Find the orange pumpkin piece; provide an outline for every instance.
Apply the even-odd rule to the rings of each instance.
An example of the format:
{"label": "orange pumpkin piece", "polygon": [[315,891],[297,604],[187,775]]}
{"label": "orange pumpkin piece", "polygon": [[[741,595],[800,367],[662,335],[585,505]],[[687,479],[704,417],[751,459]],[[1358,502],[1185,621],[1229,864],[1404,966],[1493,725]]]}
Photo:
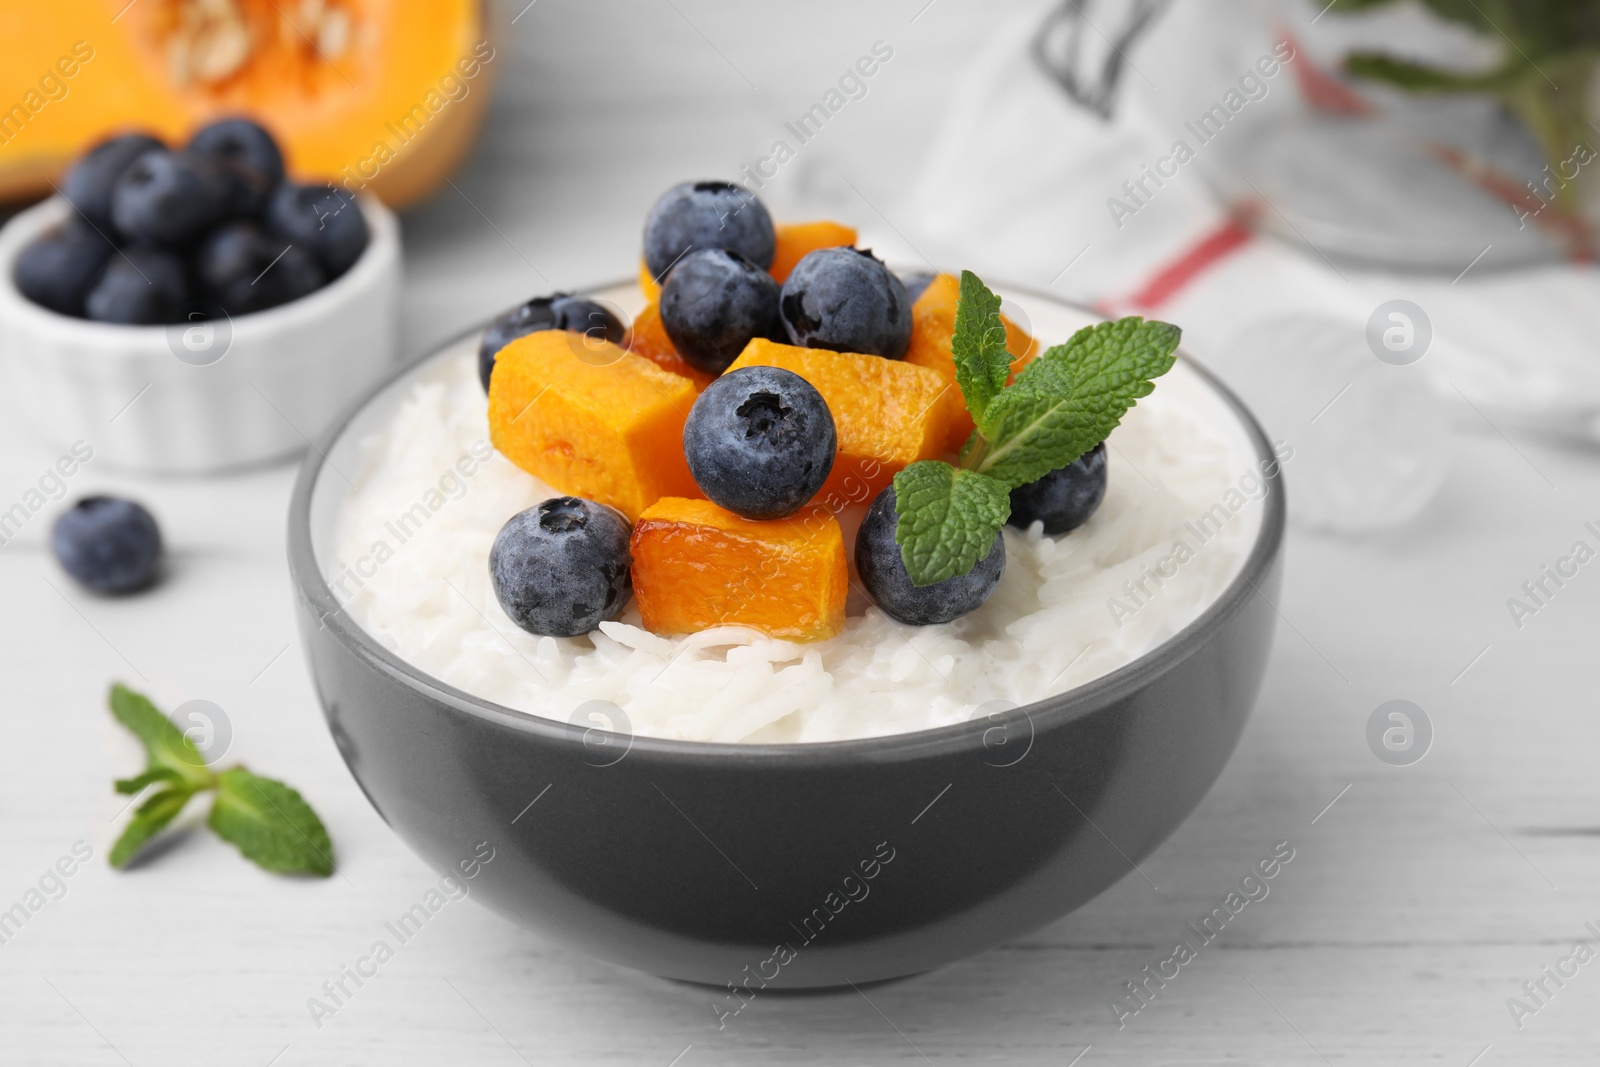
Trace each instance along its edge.
{"label": "orange pumpkin piece", "polygon": [[776,244],[774,257],[769,272],[781,284],[798,262],[807,254],[818,249],[841,246],[854,246],[858,236],[855,228],[831,221],[815,221],[811,222],[778,224],[775,228]]}
{"label": "orange pumpkin piece", "polygon": [[[944,400],[950,435],[944,444],[948,450],[957,451],[972,433],[974,425],[956,381],[951,345],[959,296],[959,278],[948,274],[938,274],[913,305],[913,332],[905,362],[935,371],[952,387]],[[1012,379],[1040,350],[1037,341],[1002,314],[1007,336],[1007,347],[1012,356]]]}
{"label": "orange pumpkin piece", "polygon": [[490,438],[495,448],[520,467],[559,491],[609,504],[633,520],[662,496],[698,496],[681,447],[683,424],[697,394],[691,382],[613,344],[574,333],[553,330],[536,332],[514,340],[497,354],[489,397]]}
{"label": "orange pumpkin piece", "polygon": [[665,497],[646,509],[635,524],[631,542],[633,591],[646,629],[659,634],[691,633],[720,625],[741,625],[757,629],[773,637],[799,641],[821,640],[838,634],[844,626],[848,578],[842,530],[830,511],[817,506],[785,519],[762,521],[747,520],[705,500]]}
{"label": "orange pumpkin piece", "polygon": [[797,374],[816,388],[828,405],[836,426],[838,449],[834,467],[817,498],[832,508],[869,501],[899,470],[913,462],[942,455],[949,436],[949,408],[942,395],[955,388],[932,370],[879,356],[791,346],[755,338],[729,367],[728,372],[754,365],[776,366]]}
{"label": "orange pumpkin piece", "polygon": [[714,377],[694,367],[679,354],[663,327],[656,303],[651,302],[635,317],[624,345],[629,351],[644,357],[663,369],[689,379],[693,383],[697,393],[704,390]]}
{"label": "orange pumpkin piece", "polygon": [[639,267],[639,285],[651,305],[659,304],[660,286],[651,273],[642,256]]}

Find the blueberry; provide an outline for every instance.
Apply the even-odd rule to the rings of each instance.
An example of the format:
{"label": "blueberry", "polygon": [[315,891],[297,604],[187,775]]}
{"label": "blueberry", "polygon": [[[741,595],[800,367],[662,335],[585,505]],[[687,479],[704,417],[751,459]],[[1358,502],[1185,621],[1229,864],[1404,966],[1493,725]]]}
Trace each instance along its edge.
{"label": "blueberry", "polygon": [[561,293],[548,296],[536,297],[506,312],[487,327],[479,347],[479,373],[483,387],[487,392],[496,355],[504,346],[519,337],[542,330],[557,329],[583,333],[615,343],[621,343],[625,333],[624,325],[609,309],[593,300]]}
{"label": "blueberry", "polygon": [[285,172],[284,160],[280,148],[271,134],[264,128],[248,118],[234,117],[214,121],[194,133],[187,146],[187,152],[211,159],[215,162],[235,165],[257,173],[264,179],[269,188],[284,180]]}
{"label": "blueberry", "polygon": [[771,265],[775,249],[775,234],[771,218],[761,201],[744,186],[720,181],[684,182],[669,189],[650,210],[644,229],[644,258],[649,272],[660,280],[689,249],[733,249],[764,271]]}
{"label": "blueberry", "polygon": [[69,219],[68,223],[40,236],[28,244],[19,254],[14,269],[15,282],[20,292],[35,303],[65,315],[82,317],[84,313],[84,298],[99,278],[113,249],[109,242],[87,224]]}
{"label": "blueberry", "polygon": [[271,227],[297,245],[309,251],[319,261],[330,280],[339,276],[359,259],[367,244],[369,235],[367,224],[359,205],[348,192],[340,192],[330,185],[303,185],[285,183],[278,186],[268,201],[266,216]]}
{"label": "blueberry", "polygon": [[114,182],[111,201],[111,216],[117,230],[125,237],[136,242],[150,242],[173,246],[186,246],[225,215],[227,186],[215,165],[206,159],[154,148],[139,156]]}
{"label": "blueberry", "polygon": [[203,292],[233,316],[261,310],[300,298],[321,287],[325,280],[322,269],[310,253],[262,230],[251,222],[231,222],[212,231],[199,246],[195,258],[195,274]]}
{"label": "blueberry", "polygon": [[1107,465],[1105,444],[1102,442],[1067,466],[1052,471],[1036,481],[1013,489],[1010,494],[1011,512],[1008,524],[1025,530],[1035,520],[1042,521],[1044,534],[1054,535],[1068,532],[1083,524],[1101,504],[1107,488]]}
{"label": "blueberry", "polygon": [[895,536],[897,519],[895,491],[892,486],[885,488],[873,502],[856,536],[855,559],[857,570],[869,595],[880,609],[895,620],[911,625],[927,625],[949,622],[979,608],[995,590],[1004,574],[1006,558],[1003,537],[998,531],[991,551],[966,573],[928,586],[914,586],[905,568]]}
{"label": "blueberry", "polygon": [[661,291],[659,302],[661,323],[677,351],[693,366],[710,374],[720,374],[742,351],[753,337],[787,340],[779,313],[779,285],[769,274],[733,250],[710,249],[688,252],[673,269]]}
{"label": "blueberry", "polygon": [[82,585],[97,593],[114,594],[129,592],[147,586],[154,580],[162,550],[160,531],[152,515],[137,502],[109,496],[93,496],[79,500],[56,520],[51,531],[51,549],[64,570]]}
{"label": "blueberry", "polygon": [[110,257],[102,275],[85,299],[87,317],[98,321],[134,325],[153,325],[179,321],[189,302],[189,291],[183,261],[173,253],[156,248],[132,247]]}
{"label": "blueberry", "polygon": [[839,247],[814,250],[799,261],[782,286],[780,308],[786,329],[794,345],[884,356],[891,359],[902,359],[909,347],[912,325],[911,304],[903,283],[868,250]]}
{"label": "blueberry", "polygon": [[267,204],[275,187],[266,180],[259,171],[228,161],[214,163],[218,180],[221,185],[224,204],[223,218],[258,220],[264,216]]}
{"label": "blueberry", "polygon": [[111,206],[113,186],[117,178],[139,157],[149,150],[164,148],[162,142],[147,134],[130,133],[103,140],[74,162],[62,181],[61,193],[92,226],[109,235],[113,227]]}
{"label": "blueberry", "polygon": [[905,276],[901,280],[906,292],[908,301],[912,306],[937,276],[934,272],[916,272]]}
{"label": "blueberry", "polygon": [[630,524],[619,512],[607,506],[575,497],[556,497],[511,517],[498,533],[490,550],[489,567],[496,598],[507,615],[524,631],[540,635],[575,636],[591,632],[598,624],[619,614],[631,594]]}
{"label": "blueberry", "polygon": [[683,447],[693,479],[709,499],[722,507],[750,519],[772,519],[792,514],[818,493],[833,467],[838,442],[833,417],[820,392],[795,373],[777,367],[753,366],[738,369],[713,381],[693,404],[683,430]]}

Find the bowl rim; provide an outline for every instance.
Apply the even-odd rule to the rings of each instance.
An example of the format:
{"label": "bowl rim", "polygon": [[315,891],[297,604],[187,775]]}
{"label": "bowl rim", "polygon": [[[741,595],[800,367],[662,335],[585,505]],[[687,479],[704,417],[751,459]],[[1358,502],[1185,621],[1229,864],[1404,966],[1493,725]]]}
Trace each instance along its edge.
{"label": "bowl rim", "polygon": [[[433,347],[427,355],[403,365],[338,415],[306,454],[296,478],[288,513],[287,554],[293,584],[332,636],[368,665],[440,705],[479,720],[544,739],[580,744],[593,731],[624,740],[629,753],[636,749],[664,759],[724,761],[733,754],[782,763],[787,767],[830,766],[852,761],[868,764],[899,763],[967,750],[996,724],[986,717],[914,731],[845,740],[775,743],[718,742],[663,738],[588,727],[506,707],[454,687],[403,660],[366,631],[337,603],[317,561],[311,534],[311,502],[328,453],[360,411],[403,376],[483,330],[490,320]],[[1262,595],[1259,585],[1281,552],[1286,528],[1286,504],[1281,465],[1262,426],[1238,396],[1213,373],[1180,347],[1178,354],[1234,415],[1255,451],[1257,464],[1268,461],[1281,468],[1271,480],[1255,541],[1232,581],[1193,621],[1154,648],[1113,671],[1068,690],[1019,707],[1034,734],[1113,705],[1187,659],[1209,640],[1213,633],[1242,610],[1253,595]],[[1085,313],[1102,322],[1106,317],[1095,309],[1031,287],[999,283],[994,289]],[[631,278],[583,289],[585,293],[602,293],[637,283]]]}
{"label": "bowl rim", "polygon": [[[142,325],[110,323],[66,315],[30,301],[17,287],[14,276],[16,260],[31,240],[70,217],[72,207],[59,192],[19,212],[0,226],[0,317],[32,323],[35,331],[47,331],[102,348],[95,358],[139,359],[154,353],[169,355],[166,332],[185,323]],[[394,213],[372,195],[360,194],[356,200],[369,226],[369,240],[358,259],[337,278],[303,297],[266,309],[228,317],[230,328],[265,334],[290,328],[326,313],[332,303],[341,299],[349,290],[370,285],[388,261],[398,258],[400,248],[399,223]]]}

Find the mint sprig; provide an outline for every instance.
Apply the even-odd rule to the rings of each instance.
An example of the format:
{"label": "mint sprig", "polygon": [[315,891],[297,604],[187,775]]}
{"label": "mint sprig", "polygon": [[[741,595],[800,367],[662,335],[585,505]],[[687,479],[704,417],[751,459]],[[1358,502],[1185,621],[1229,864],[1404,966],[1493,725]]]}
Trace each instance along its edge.
{"label": "mint sprig", "polygon": [[976,428],[961,451],[958,467],[934,459],[913,463],[895,475],[898,546],[913,585],[927,586],[968,572],[987,552],[1009,515],[1009,491],[1068,465],[1103,441],[1137,400],[1153,391],[1153,380],[1171,369],[1182,331],[1170,324],[1130,317],[1081,329],[1066,342],[1044,351],[1007,386],[1011,358],[1006,348],[999,298],[971,271],[962,271],[952,351],[958,383]]}
{"label": "mint sprig", "polygon": [[190,739],[146,698],[118,683],[112,687],[109,702],[113,716],[143,743],[147,757],[147,767],[141,774],[114,782],[116,792],[133,796],[154,785],[162,787],[141,803],[108,854],[109,863],[120,869],[130,862],[143,846],[168,826],[194,796],[208,791],[215,794],[207,825],[259,866],[278,873],[328,876],[333,872],[332,845],[323,823],[298,792],[281,782],[253,774],[240,765],[215,773]]}
{"label": "mint sprig", "polygon": [[983,424],[983,416],[990,404],[1006,387],[1011,362],[1003,322],[1000,315],[1001,298],[986,287],[973,272],[963,271],[960,279],[958,303],[951,346],[956,372],[956,380],[975,422]]}

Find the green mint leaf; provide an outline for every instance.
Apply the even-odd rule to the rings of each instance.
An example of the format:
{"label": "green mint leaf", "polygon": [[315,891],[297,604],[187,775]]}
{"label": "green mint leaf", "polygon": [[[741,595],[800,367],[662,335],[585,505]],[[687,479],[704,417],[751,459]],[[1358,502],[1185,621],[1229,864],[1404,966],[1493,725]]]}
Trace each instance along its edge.
{"label": "green mint leaf", "polygon": [[1440,93],[1490,91],[1506,87],[1527,75],[1530,66],[1525,62],[1519,62],[1515,56],[1500,68],[1484,73],[1461,73],[1434,67],[1382,53],[1358,51],[1345,56],[1345,70],[1353,76],[1381,82],[1415,93]]}
{"label": "green mint leaf", "polygon": [[158,792],[141,804],[111,849],[108,859],[113,867],[121,868],[129,862],[144,844],[166,827],[183,809],[194,792],[181,788],[172,788]]}
{"label": "green mint leaf", "polygon": [[1106,438],[1137,399],[1148,395],[1154,388],[1153,381],[1172,367],[1181,331],[1170,324],[1130,317],[1081,329],[1066,344],[1053,347],[1038,356],[992,404],[982,438],[976,436],[963,451],[962,464],[1011,488],[1034,481],[1068,464]]}
{"label": "green mint leaf", "polygon": [[183,780],[177,772],[167,767],[153,767],[132,778],[118,779],[114,783],[115,791],[120,794],[135,795],[148,786],[158,781],[181,784]]}
{"label": "green mint leaf", "polygon": [[145,697],[120,684],[112,686],[109,702],[113,716],[142,742],[146,750],[150,769],[163,768],[173,771],[192,791],[209,787],[213,777],[203,756],[191,741],[158,709]]}
{"label": "green mint leaf", "polygon": [[991,478],[935,460],[923,460],[909,465],[894,476],[897,515],[896,540],[913,585],[926,586],[966,573],[992,549],[995,536],[1010,514],[1009,488]]}
{"label": "green mint leaf", "polygon": [[333,873],[332,845],[324,825],[298,792],[280,781],[258,776],[239,766],[217,775],[217,791],[207,824],[221,837],[237,846],[243,855],[268,871],[292,874],[310,874],[326,877]]}
{"label": "green mint leaf", "polygon": [[1006,334],[1000,315],[1001,300],[973,272],[964,270],[961,275],[959,297],[951,346],[957,382],[974,421],[982,427],[989,404],[1005,388],[1010,368],[1010,357],[1006,348]]}

